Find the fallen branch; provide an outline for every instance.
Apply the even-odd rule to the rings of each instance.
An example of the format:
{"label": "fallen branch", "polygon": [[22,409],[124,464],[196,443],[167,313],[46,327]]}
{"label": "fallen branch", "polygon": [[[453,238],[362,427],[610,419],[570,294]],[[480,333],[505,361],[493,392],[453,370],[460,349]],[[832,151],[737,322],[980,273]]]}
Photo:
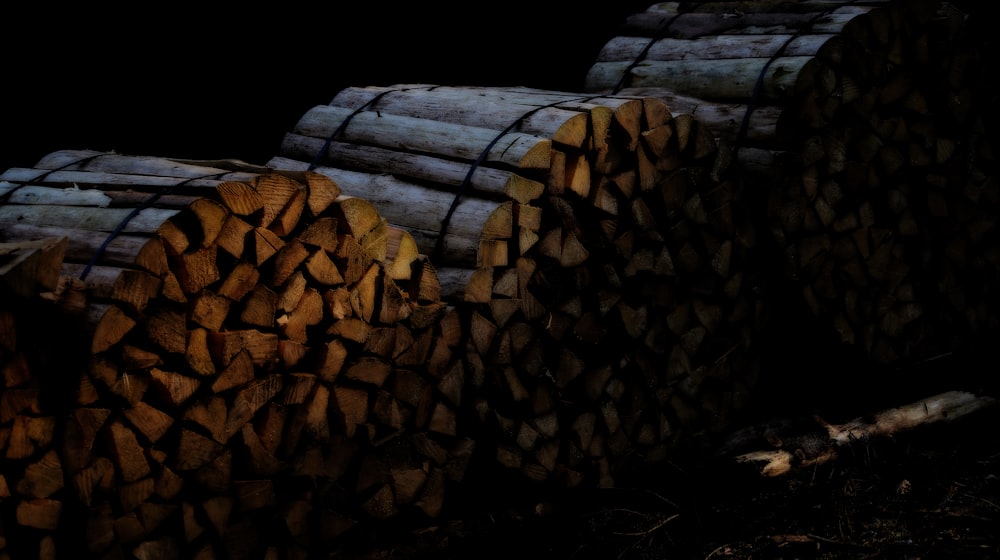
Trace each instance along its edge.
{"label": "fallen branch", "polygon": [[762,464],[761,475],[769,477],[781,476],[795,469],[823,464],[837,457],[835,448],[855,442],[894,435],[900,432],[936,423],[956,420],[995,405],[996,399],[961,391],[949,391],[899,407],[886,410],[875,415],[872,419],[858,418],[842,424],[831,424],[818,417],[813,418],[823,430],[817,430],[783,440],[772,431],[765,432],[765,438],[778,449],[754,451],[737,455],[736,462]]}

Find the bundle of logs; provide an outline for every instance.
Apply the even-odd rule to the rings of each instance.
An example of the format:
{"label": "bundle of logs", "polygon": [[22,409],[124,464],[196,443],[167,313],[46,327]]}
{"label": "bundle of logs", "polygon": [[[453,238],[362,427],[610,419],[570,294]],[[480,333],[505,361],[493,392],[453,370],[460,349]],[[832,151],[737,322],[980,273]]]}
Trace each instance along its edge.
{"label": "bundle of logs", "polygon": [[316,173],[279,173],[234,162],[194,163],[96,152],[60,151],[43,158],[34,168],[7,170],[0,179],[3,298],[0,310],[0,509],[0,552],[6,557],[53,557],[87,551],[90,557],[189,558],[302,557],[355,545],[345,537],[361,520],[434,519],[444,507],[447,486],[461,480],[475,442],[458,436],[457,413],[462,379],[456,376],[452,347],[457,343],[435,273],[407,233],[391,227],[366,200],[342,195],[335,182]]}
{"label": "bundle of logs", "polygon": [[995,133],[986,129],[995,113],[986,86],[986,60],[967,28],[964,15],[946,3],[915,1],[763,2],[660,2],[628,18],[617,36],[606,43],[586,76],[585,91],[648,95],[664,100],[676,112],[690,112],[733,148],[749,190],[768,203],[756,214],[766,219],[762,225],[790,287],[835,337],[880,365],[903,366],[957,350],[970,340],[984,340],[1000,326],[996,285],[1000,285],[1000,254],[996,221],[1000,192],[996,174]]}
{"label": "bundle of logs", "polygon": [[301,118],[268,165],[281,169],[317,171],[331,178],[349,195],[370,199],[391,224],[410,232],[443,277],[462,279],[440,295],[457,309],[467,387],[462,408],[475,414],[477,446],[488,448],[504,471],[560,486],[612,486],[625,474],[666,459],[675,446],[716,434],[743,405],[757,379],[754,333],[762,313],[757,299],[756,238],[739,180],[708,129],[689,115],[673,115],[662,101],[644,97],[585,95],[520,88],[401,86],[345,88],[327,105],[314,107]]}

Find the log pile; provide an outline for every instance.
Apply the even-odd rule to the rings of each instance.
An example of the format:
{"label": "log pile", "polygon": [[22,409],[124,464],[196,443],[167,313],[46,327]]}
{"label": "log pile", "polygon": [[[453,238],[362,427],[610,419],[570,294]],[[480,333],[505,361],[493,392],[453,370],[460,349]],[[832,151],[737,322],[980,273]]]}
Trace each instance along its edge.
{"label": "log pile", "polygon": [[1000,197],[993,132],[986,130],[994,111],[984,86],[987,61],[966,30],[965,16],[947,3],[898,1],[766,2],[671,2],[655,4],[627,19],[618,36],[607,42],[587,74],[585,92],[652,96],[663,100],[675,111],[690,112],[737,152],[737,162],[758,196],[767,198],[765,226],[787,284],[837,339],[879,364],[900,366],[960,349],[970,340],[985,340],[1000,327],[997,294],[1000,266],[996,222]]}
{"label": "log pile", "polygon": [[312,170],[334,179],[346,195],[367,197],[391,224],[409,232],[442,278],[442,298],[456,308],[455,329],[460,333],[464,410],[474,413],[477,444],[503,472],[558,487],[613,486],[637,468],[663,461],[674,447],[719,432],[743,406],[757,380],[754,334],[763,312],[757,297],[757,243],[740,181],[710,130],[689,114],[672,113],[662,101],[643,96],[586,95],[521,88],[459,87],[402,84],[388,87],[350,87],[338,93],[329,104],[311,108],[285,137],[279,155],[267,164],[280,170]]}
{"label": "log pile", "polygon": [[236,162],[195,162],[68,150],[49,154],[33,168],[10,168],[0,178],[0,275],[4,291],[0,313],[0,510],[0,556],[52,558],[82,551],[94,558],[299,558],[341,550],[369,539],[369,524],[404,521],[423,524],[442,515],[449,486],[461,482],[475,442],[457,436],[460,379],[453,377],[455,335],[445,330],[451,310],[440,298],[437,275],[406,232],[391,227],[367,200],[343,195],[335,182],[317,173],[281,173]]}

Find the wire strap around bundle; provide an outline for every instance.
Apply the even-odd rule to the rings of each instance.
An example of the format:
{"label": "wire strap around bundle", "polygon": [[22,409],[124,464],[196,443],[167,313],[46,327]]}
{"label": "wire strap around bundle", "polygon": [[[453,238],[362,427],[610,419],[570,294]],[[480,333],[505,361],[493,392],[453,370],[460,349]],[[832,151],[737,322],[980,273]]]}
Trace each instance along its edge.
{"label": "wire strap around bundle", "polygon": [[38,176],[32,179],[23,181],[17,181],[18,185],[0,195],[0,204],[6,203],[20,188],[34,184],[39,181],[43,181],[47,177],[52,174],[80,164],[85,164],[97,158],[108,154],[101,153],[90,156],[71,162],[50,170],[46,170]]}
{"label": "wire strap around bundle", "polygon": [[733,147],[733,161],[738,162],[740,149],[746,137],[749,127],[750,118],[760,98],[766,74],[772,63],[783,55],[790,43],[802,36],[803,32],[811,28],[816,21],[829,15],[841,7],[853,5],[858,0],[851,1],[816,14],[810,18],[791,35],[782,44],[771,56],[763,66],[757,77],[751,96],[741,122]]}
{"label": "wire strap around bundle", "polygon": [[431,90],[436,86],[429,87],[390,89],[382,92],[377,95],[356,109],[350,114],[344,120],[326,139],[323,145],[315,155],[308,167],[308,171],[313,171],[327,154],[332,143],[337,137],[341,135],[351,121],[357,114],[369,110],[387,94],[418,89],[424,89]]}
{"label": "wire strap around bundle", "polygon": [[431,257],[431,262],[437,262],[443,250],[444,239],[452,216],[469,185],[473,175],[499,140],[518,126],[528,117],[540,110],[557,106],[567,102],[584,102],[597,98],[592,96],[558,101],[529,110],[509,125],[492,139],[490,143],[484,148],[470,167],[458,189],[452,202],[442,221]]}
{"label": "wire strap around bundle", "polygon": [[92,256],[80,274],[79,279],[85,280],[92,268],[98,261],[103,254],[110,243],[121,233],[131,220],[137,216],[140,212],[148,208],[157,201],[160,197],[170,194],[174,189],[194,181],[210,179],[220,179],[227,174],[224,172],[189,178],[155,193],[144,201],[125,216],[114,229],[110,232]]}
{"label": "wire strap around bundle", "polygon": [[624,71],[612,91],[613,95],[619,93],[627,84],[631,76],[631,72],[637,65],[643,61],[651,48],[657,41],[664,37],[672,24],[682,14],[678,13],[669,18],[662,24],[653,37],[651,37],[642,50]]}

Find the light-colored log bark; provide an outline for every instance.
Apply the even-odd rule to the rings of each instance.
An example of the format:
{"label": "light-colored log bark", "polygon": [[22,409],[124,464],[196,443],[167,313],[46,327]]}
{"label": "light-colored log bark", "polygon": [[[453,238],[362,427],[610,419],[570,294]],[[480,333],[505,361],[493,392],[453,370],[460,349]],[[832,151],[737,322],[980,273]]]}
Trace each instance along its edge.
{"label": "light-colored log bark", "polygon": [[[618,119],[629,120],[626,115],[617,113],[619,109],[630,104],[630,100],[624,97],[606,97],[528,88],[476,87],[408,86],[404,84],[390,87],[344,88],[329,104],[357,109],[369,104],[368,108],[407,116],[504,131],[515,124],[518,131],[548,138],[557,143],[577,148],[590,147],[589,142],[599,149],[603,144],[603,134],[592,134],[588,129],[604,115]],[[607,128],[595,127],[601,133]]]}
{"label": "light-colored log bark", "polygon": [[[381,145],[471,161],[477,160],[481,154],[486,154],[486,161],[505,164],[516,168],[546,170],[549,164],[548,153],[551,141],[545,138],[521,133],[509,133],[500,137],[496,130],[460,125],[451,125],[425,119],[387,114],[382,116],[374,112],[364,111],[356,114],[344,108],[329,106],[317,106],[306,113],[296,124],[292,132],[305,136],[324,139],[330,137],[341,123],[350,118],[350,124],[356,125],[346,127],[340,137],[345,140],[364,144]],[[462,142],[453,142],[460,137]]]}
{"label": "light-colored log bark", "polygon": [[[0,181],[7,181],[6,185],[0,182],[0,193],[10,190],[23,190],[36,181],[42,181],[47,185],[59,185],[67,194],[77,190],[76,196],[99,196],[95,193],[87,194],[86,191],[99,189],[110,203],[121,199],[127,189],[137,188],[151,192],[160,192],[167,190],[181,196],[201,196],[205,189],[214,188],[224,181],[245,182],[254,177],[255,173],[219,170],[220,174],[204,179],[186,179],[171,175],[167,175],[88,170],[65,170],[38,168],[9,168],[0,175]],[[170,200],[169,195],[160,195],[156,201]],[[99,152],[74,152],[70,153],[98,155]],[[55,157],[51,155],[41,160],[45,162]],[[31,203],[22,198],[19,203]],[[149,199],[148,193],[142,199]],[[16,194],[18,197],[26,195]]]}
{"label": "light-colored log bark", "polygon": [[149,208],[139,211],[136,216],[131,216],[132,209],[53,206],[48,205],[38,206],[5,205],[0,207],[0,225],[17,224],[28,224],[43,227],[55,227],[76,228],[100,232],[112,232],[120,227],[123,233],[153,233],[165,221],[177,214],[178,210]]}
{"label": "light-colored log bark", "polygon": [[145,175],[157,177],[171,177],[187,179],[202,179],[213,178],[217,174],[222,177],[233,170],[213,165],[218,161],[202,162],[188,162],[156,157],[142,157],[90,150],[60,150],[46,155],[37,162],[34,167],[41,170],[79,171],[83,170],[116,174],[126,174]]}
{"label": "light-colored log bark", "polygon": [[831,34],[812,34],[803,36],[753,33],[716,35],[682,39],[668,38],[652,39],[648,37],[628,36],[618,36],[611,39],[602,47],[595,60],[599,62],[632,60],[686,60],[730,58],[759,58],[772,57],[780,51],[783,56],[816,56],[820,49],[838,36]]}
{"label": "light-colored log bark", "polygon": [[[594,91],[611,91],[618,85],[621,76],[628,70],[630,87],[660,87],[690,96],[711,99],[749,100],[753,98],[765,103],[772,103],[790,98],[795,91],[796,80],[807,64],[814,63],[814,58],[806,56],[789,56],[774,60],[767,58],[696,60],[646,61],[630,69],[632,61],[608,62],[599,62],[592,65],[586,77],[588,88]],[[763,86],[759,92],[755,90],[758,78],[763,73]]]}
{"label": "light-colored log bark", "polygon": [[[426,181],[432,181],[457,188],[467,181],[470,188],[494,196],[505,196],[520,202],[529,202],[541,195],[544,185],[538,181],[509,171],[483,166],[473,169],[471,164],[373,146],[353,144],[335,141],[323,153],[321,163],[335,161],[341,166],[371,173],[389,173]],[[325,143],[322,139],[291,133],[287,133],[282,141],[281,152],[287,158],[309,161],[322,151]],[[277,169],[283,169],[280,159],[271,164]]]}

